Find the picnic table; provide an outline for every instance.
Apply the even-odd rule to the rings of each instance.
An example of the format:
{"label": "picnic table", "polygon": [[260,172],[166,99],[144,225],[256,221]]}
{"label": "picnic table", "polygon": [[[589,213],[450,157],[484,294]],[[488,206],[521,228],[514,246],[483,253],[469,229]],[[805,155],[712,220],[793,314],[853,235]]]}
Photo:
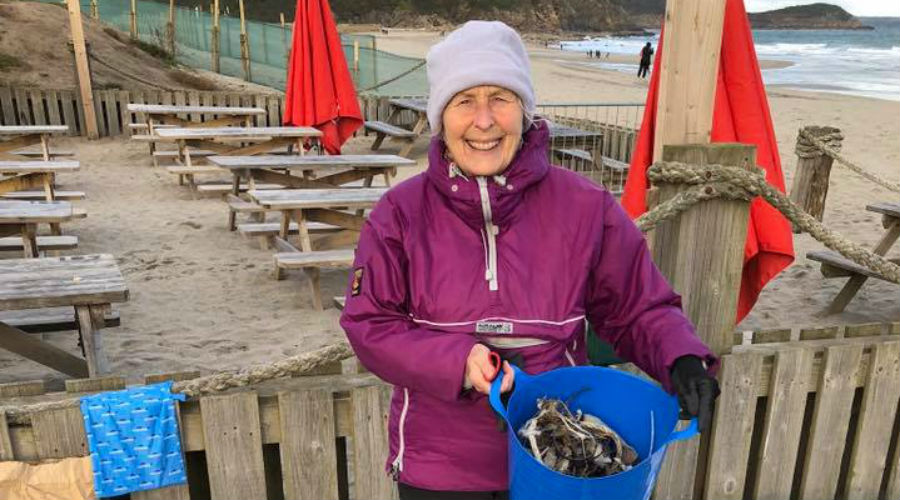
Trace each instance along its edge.
{"label": "picnic table", "polygon": [[73,377],[93,377],[109,372],[108,362],[102,346],[101,330],[112,303],[126,302],[129,291],[113,256],[104,254],[52,258],[0,260],[0,311],[26,310],[61,307],[74,308],[85,359],[77,357],[0,320],[0,347]]}
{"label": "picnic table", "polygon": [[69,201],[40,201],[0,200],[0,237],[12,236],[17,234],[21,236],[23,253],[25,258],[34,258],[39,256],[39,249],[37,233],[37,225],[43,223],[58,224],[70,220],[76,216]]}
{"label": "picnic table", "polygon": [[[428,126],[427,113],[427,99],[402,98],[388,100],[391,107],[390,114],[385,122],[377,121],[369,121],[365,122],[365,128],[376,132],[376,139],[371,146],[371,150],[378,150],[387,136],[404,143],[399,152],[398,156],[407,156],[411,150],[416,139],[425,132]],[[412,129],[403,128],[398,122],[403,111],[411,111],[417,116]]]}
{"label": "picnic table", "polygon": [[[237,198],[240,194],[241,179],[249,179],[251,190],[257,181],[298,189],[326,189],[335,188],[361,180],[364,187],[371,187],[375,175],[384,175],[386,184],[390,186],[390,177],[397,167],[411,167],[416,165],[415,161],[395,155],[307,155],[301,156],[261,155],[259,156],[211,156],[206,159],[213,165],[231,171],[233,179],[231,196]],[[229,229],[233,231],[235,227],[235,211],[229,211]],[[332,172],[322,176],[316,174],[322,171]],[[302,175],[295,175],[290,171],[301,171]],[[338,172],[333,172],[336,169],[345,169]]]}
{"label": "picnic table", "polygon": [[[826,314],[833,314],[842,312],[869,278],[884,279],[880,275],[843,257],[836,252],[828,251],[815,251],[806,253],[808,259],[821,262],[821,272],[825,278],[850,277],[826,310]],[[871,251],[877,255],[885,256],[900,236],[900,203],[886,202],[867,205],[866,210],[882,214],[882,224],[885,229],[883,236]],[[900,265],[900,259],[894,258],[888,260]]]}
{"label": "picnic table", "polygon": [[[353,249],[333,250],[337,248],[355,245],[365,222],[364,210],[373,207],[388,188],[370,188],[352,189],[297,189],[275,190],[252,190],[247,193],[260,205],[267,209],[281,211],[281,225],[275,246],[281,251],[275,255],[275,279],[281,279],[283,269],[303,269],[309,279],[314,308],[323,309],[319,283],[319,267],[351,265],[353,260]],[[340,229],[312,241],[308,227],[310,222],[326,223]],[[291,220],[296,221],[299,244],[299,248],[289,242]]]}
{"label": "picnic table", "polygon": [[[57,173],[78,171],[81,165],[76,161],[68,161],[0,160],[0,195],[5,199],[15,199],[17,193],[34,200],[36,192],[26,190],[33,189],[42,189],[44,201],[56,201],[55,177]],[[61,235],[59,223],[52,222],[51,227],[53,235]]]}
{"label": "picnic table", "polygon": [[[264,115],[266,111],[262,108],[252,107],[196,106],[164,105],[130,103],[126,106],[128,111],[141,114],[144,118],[148,134],[153,135],[155,131],[155,127],[160,124],[169,125],[174,125],[180,128],[215,128],[233,125],[242,125],[246,127],[251,127],[254,116]],[[194,115],[212,115],[216,118],[204,122],[185,119],[178,116],[187,114]]]}
{"label": "picnic table", "polygon": [[[298,154],[304,154],[303,142],[308,139],[321,137],[322,133],[317,129],[310,127],[216,127],[212,128],[181,128],[159,129],[155,132],[161,140],[178,143],[179,153],[184,159],[185,165],[191,166],[190,148],[201,148],[216,152],[220,155],[245,156],[267,153],[284,146],[291,145],[295,146]],[[222,141],[252,142],[252,145],[231,144]]]}
{"label": "picnic table", "polygon": [[68,126],[60,125],[35,125],[33,126],[0,126],[0,136],[9,136],[11,138],[0,141],[0,159],[13,160],[24,160],[28,158],[22,153],[17,151],[32,145],[40,144],[41,150],[41,155],[44,160],[51,160],[51,155],[48,137],[52,134],[65,133],[69,131]]}

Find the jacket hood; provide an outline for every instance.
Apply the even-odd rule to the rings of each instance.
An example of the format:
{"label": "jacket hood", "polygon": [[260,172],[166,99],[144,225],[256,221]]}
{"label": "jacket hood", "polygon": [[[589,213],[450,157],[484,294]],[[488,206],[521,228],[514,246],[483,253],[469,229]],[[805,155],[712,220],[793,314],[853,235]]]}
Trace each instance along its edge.
{"label": "jacket hood", "polygon": [[[515,215],[515,209],[526,192],[546,176],[550,168],[548,156],[549,140],[549,127],[544,120],[536,119],[532,126],[524,133],[521,146],[508,167],[503,173],[488,179],[488,188],[492,209],[494,223],[502,229]],[[475,177],[462,174],[446,157],[447,146],[439,135],[431,139],[429,150],[429,165],[425,175],[432,186],[444,196],[453,210],[470,225],[477,228],[483,225],[481,202],[478,185]]]}

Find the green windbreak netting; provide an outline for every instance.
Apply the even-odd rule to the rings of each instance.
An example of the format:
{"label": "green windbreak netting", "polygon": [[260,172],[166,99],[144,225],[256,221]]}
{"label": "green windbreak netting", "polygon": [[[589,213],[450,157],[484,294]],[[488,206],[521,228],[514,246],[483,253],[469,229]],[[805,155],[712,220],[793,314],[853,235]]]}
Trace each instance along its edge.
{"label": "green windbreak netting", "polygon": [[[358,91],[387,95],[421,95],[427,87],[424,67],[421,59],[405,57],[377,50],[374,35],[342,34],[341,38],[345,56]],[[281,90],[285,89],[287,60],[292,40],[292,22],[287,22],[284,28],[279,24],[247,20],[246,25],[250,50],[251,81]],[[210,11],[184,7],[175,7],[175,40],[176,60],[183,65],[211,70],[212,16]],[[240,22],[236,12],[220,12],[220,72],[233,77],[245,78],[241,63]],[[168,2],[164,3],[146,0],[137,0],[137,29],[140,40],[165,48],[168,17]],[[126,33],[130,32],[130,0],[96,0],[98,17],[102,21]],[[80,0],[83,17],[91,16],[91,0]],[[354,62],[354,42],[358,44],[358,63]],[[60,0],[40,0],[58,4]]]}

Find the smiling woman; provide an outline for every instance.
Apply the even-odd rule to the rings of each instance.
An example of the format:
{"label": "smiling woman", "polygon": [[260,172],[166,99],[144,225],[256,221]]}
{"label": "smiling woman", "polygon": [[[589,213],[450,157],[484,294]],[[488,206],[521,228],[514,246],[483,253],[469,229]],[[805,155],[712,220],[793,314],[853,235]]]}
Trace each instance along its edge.
{"label": "smiling woman", "polygon": [[433,132],[426,171],[390,189],[372,211],[360,235],[352,275],[367,277],[349,282],[341,323],[360,361],[372,372],[395,386],[389,426],[391,449],[388,466],[398,484],[400,500],[425,498],[504,499],[509,485],[506,441],[484,396],[497,376],[503,393],[511,389],[515,376],[509,361],[531,375],[586,362],[585,321],[624,358],[633,362],[681,396],[689,413],[699,416],[701,426],[708,425],[717,388],[707,369],[715,370],[716,359],[695,335],[674,293],[652,262],[643,237],[609,192],[579,174],[549,165],[549,123],[534,117],[535,104],[528,55],[518,33],[500,22],[470,21],[430,49],[427,58],[429,88],[428,117]]}

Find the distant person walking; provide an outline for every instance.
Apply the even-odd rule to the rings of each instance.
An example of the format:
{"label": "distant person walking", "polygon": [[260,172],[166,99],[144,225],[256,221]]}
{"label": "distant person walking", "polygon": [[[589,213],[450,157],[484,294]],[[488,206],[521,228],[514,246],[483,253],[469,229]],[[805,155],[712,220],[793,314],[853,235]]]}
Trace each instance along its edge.
{"label": "distant person walking", "polygon": [[638,78],[645,78],[650,67],[651,62],[654,50],[650,42],[647,42],[645,46],[642,49],[640,55],[640,61],[638,73]]}

